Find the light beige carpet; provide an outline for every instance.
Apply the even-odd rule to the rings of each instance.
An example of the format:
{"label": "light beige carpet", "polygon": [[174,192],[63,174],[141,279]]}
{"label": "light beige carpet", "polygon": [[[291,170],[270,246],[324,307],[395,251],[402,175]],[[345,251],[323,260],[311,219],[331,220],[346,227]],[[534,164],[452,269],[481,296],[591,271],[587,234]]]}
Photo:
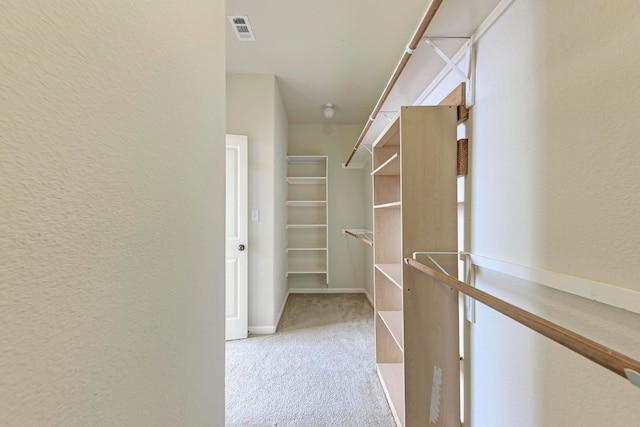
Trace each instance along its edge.
{"label": "light beige carpet", "polygon": [[363,294],[293,294],[289,297],[277,334],[271,335],[253,336],[245,340],[231,341],[226,344],[226,426],[258,427],[275,426],[315,427],[328,426],[351,427],[390,427],[395,425],[375,371],[373,311]]}

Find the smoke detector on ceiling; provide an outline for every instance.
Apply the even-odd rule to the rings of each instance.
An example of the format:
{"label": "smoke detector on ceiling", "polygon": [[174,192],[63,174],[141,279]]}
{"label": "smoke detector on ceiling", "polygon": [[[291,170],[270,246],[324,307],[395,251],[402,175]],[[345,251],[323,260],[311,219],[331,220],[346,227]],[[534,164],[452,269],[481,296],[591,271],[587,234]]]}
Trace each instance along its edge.
{"label": "smoke detector on ceiling", "polygon": [[227,16],[235,33],[239,41],[254,41],[256,40],[252,29],[247,16]]}

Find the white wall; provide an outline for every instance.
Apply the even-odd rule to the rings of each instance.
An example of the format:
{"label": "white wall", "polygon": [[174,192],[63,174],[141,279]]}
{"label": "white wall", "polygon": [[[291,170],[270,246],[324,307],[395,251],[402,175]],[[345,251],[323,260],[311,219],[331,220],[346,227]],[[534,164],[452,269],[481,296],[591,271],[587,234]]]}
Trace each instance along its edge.
{"label": "white wall", "polygon": [[[365,216],[365,194],[362,187],[362,169],[343,169],[342,165],[348,157],[362,129],[362,125],[302,124],[289,124],[289,155],[327,155],[329,164],[328,170],[329,192],[328,198],[329,264],[329,288],[365,288],[365,264],[366,245],[349,236],[340,234],[343,228],[364,228]],[[304,281],[297,281],[297,286],[304,287]]]}
{"label": "white wall", "polygon": [[[640,6],[639,2],[562,1],[516,0],[478,44],[476,105],[472,108],[470,177],[467,213],[470,217],[472,253],[639,290],[640,224],[637,218],[640,206],[636,183],[640,182],[640,150],[637,145],[635,119],[640,113],[638,75],[640,52],[632,47],[640,36]],[[624,426],[640,424],[640,412],[636,409],[640,391],[612,373],[478,305],[477,323],[470,327],[471,391],[471,425],[476,426]],[[477,285],[640,360],[640,316],[482,269]]]}
{"label": "white wall", "polygon": [[288,146],[288,119],[276,80],[276,87],[274,101],[275,142],[274,163],[274,209],[275,213],[274,232],[274,242],[273,246],[274,256],[274,323],[279,321],[288,293],[288,289],[286,277],[287,261],[286,251],[287,243],[286,225],[287,217],[286,207],[287,187],[286,179],[287,171],[287,163],[286,159]]}
{"label": "white wall", "polygon": [[224,105],[224,1],[143,2],[117,1],[63,1],[30,3],[19,0],[5,0],[0,6],[0,274],[0,421],[3,426],[52,425],[116,425],[125,426],[224,425],[224,217]]}
{"label": "white wall", "polygon": [[249,253],[249,331],[257,333],[270,333],[275,329],[279,312],[285,295],[283,291],[286,287],[283,263],[286,246],[283,235],[284,183],[284,172],[282,168],[286,159],[283,155],[286,149],[286,119],[275,76],[266,74],[233,74],[227,76],[227,133],[248,135],[249,177],[249,210],[260,210],[260,220],[256,222],[249,222],[249,241],[247,246]]}

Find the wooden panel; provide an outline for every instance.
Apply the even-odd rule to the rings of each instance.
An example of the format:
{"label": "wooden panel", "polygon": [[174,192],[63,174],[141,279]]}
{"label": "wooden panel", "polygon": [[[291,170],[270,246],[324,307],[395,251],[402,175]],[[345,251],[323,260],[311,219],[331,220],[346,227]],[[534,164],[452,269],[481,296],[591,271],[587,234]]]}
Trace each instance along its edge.
{"label": "wooden panel", "polygon": [[404,348],[403,341],[403,316],[402,311],[398,310],[396,311],[378,311],[378,314],[383,321],[389,331],[394,339],[401,350]]}
{"label": "wooden panel", "polygon": [[394,153],[385,161],[370,174],[374,175],[399,175],[400,171],[399,153]]}
{"label": "wooden panel", "polygon": [[377,170],[383,163],[387,161],[395,154],[399,154],[399,146],[389,146],[385,147],[377,148],[373,150],[373,165],[372,170]]}
{"label": "wooden panel", "polygon": [[457,123],[462,123],[468,120],[469,114],[468,110],[466,107],[466,83],[463,82],[457,87],[438,104],[441,106],[455,106],[457,109]]}
{"label": "wooden panel", "polygon": [[393,263],[389,264],[381,263],[376,263],[375,265],[376,271],[378,271],[382,274],[396,286],[399,288],[402,288],[402,271],[403,267],[401,263]]}
{"label": "wooden panel", "polygon": [[[375,263],[391,263],[400,264],[402,260],[402,254],[400,244],[400,209],[376,209],[374,212],[374,235],[375,239],[374,248],[374,257]],[[384,242],[379,244],[376,242]]]}
{"label": "wooden panel", "polygon": [[391,202],[398,202],[401,200],[400,189],[400,179],[399,175],[395,176],[391,175],[389,176],[374,176],[374,190],[373,201],[374,205],[384,204]]}
{"label": "wooden panel", "polygon": [[378,373],[386,396],[390,403],[391,409],[397,424],[401,427],[405,425],[404,380],[404,375],[402,363],[378,363],[377,366]]}
{"label": "wooden panel", "polygon": [[399,347],[381,318],[376,316],[375,324],[376,346],[376,360],[380,363],[402,363],[403,359],[402,351]]}
{"label": "wooden panel", "polygon": [[373,148],[380,148],[386,145],[399,145],[400,142],[399,137],[399,116],[396,116],[382,132],[376,141],[372,145]]}
{"label": "wooden panel", "polygon": [[375,273],[375,290],[374,294],[376,310],[388,311],[395,310],[402,310],[402,293],[401,288],[386,277],[386,276],[376,268]]}
{"label": "wooden panel", "polygon": [[[410,257],[414,251],[457,251],[457,230],[456,129],[457,113],[455,107],[403,107],[401,113],[401,144],[402,252],[404,257]],[[457,293],[449,288],[434,289],[427,284],[428,279],[413,269],[405,265],[403,272],[404,349],[406,423],[407,427],[428,425],[441,426],[460,426],[458,328]],[[435,370],[442,377],[438,414],[430,413]],[[443,267],[456,271],[456,257],[451,257]]]}

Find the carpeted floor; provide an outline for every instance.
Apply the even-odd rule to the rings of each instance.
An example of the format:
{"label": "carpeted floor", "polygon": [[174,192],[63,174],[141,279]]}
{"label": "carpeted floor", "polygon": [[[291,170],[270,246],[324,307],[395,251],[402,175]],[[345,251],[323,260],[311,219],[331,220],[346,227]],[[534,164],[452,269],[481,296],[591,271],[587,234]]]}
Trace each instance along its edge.
{"label": "carpeted floor", "polygon": [[269,426],[312,427],[330,426],[349,427],[391,427],[395,425],[375,371],[373,311],[363,294],[290,294],[278,331],[275,335],[253,336],[245,340],[226,342],[226,425],[236,427],[265,427]]}

